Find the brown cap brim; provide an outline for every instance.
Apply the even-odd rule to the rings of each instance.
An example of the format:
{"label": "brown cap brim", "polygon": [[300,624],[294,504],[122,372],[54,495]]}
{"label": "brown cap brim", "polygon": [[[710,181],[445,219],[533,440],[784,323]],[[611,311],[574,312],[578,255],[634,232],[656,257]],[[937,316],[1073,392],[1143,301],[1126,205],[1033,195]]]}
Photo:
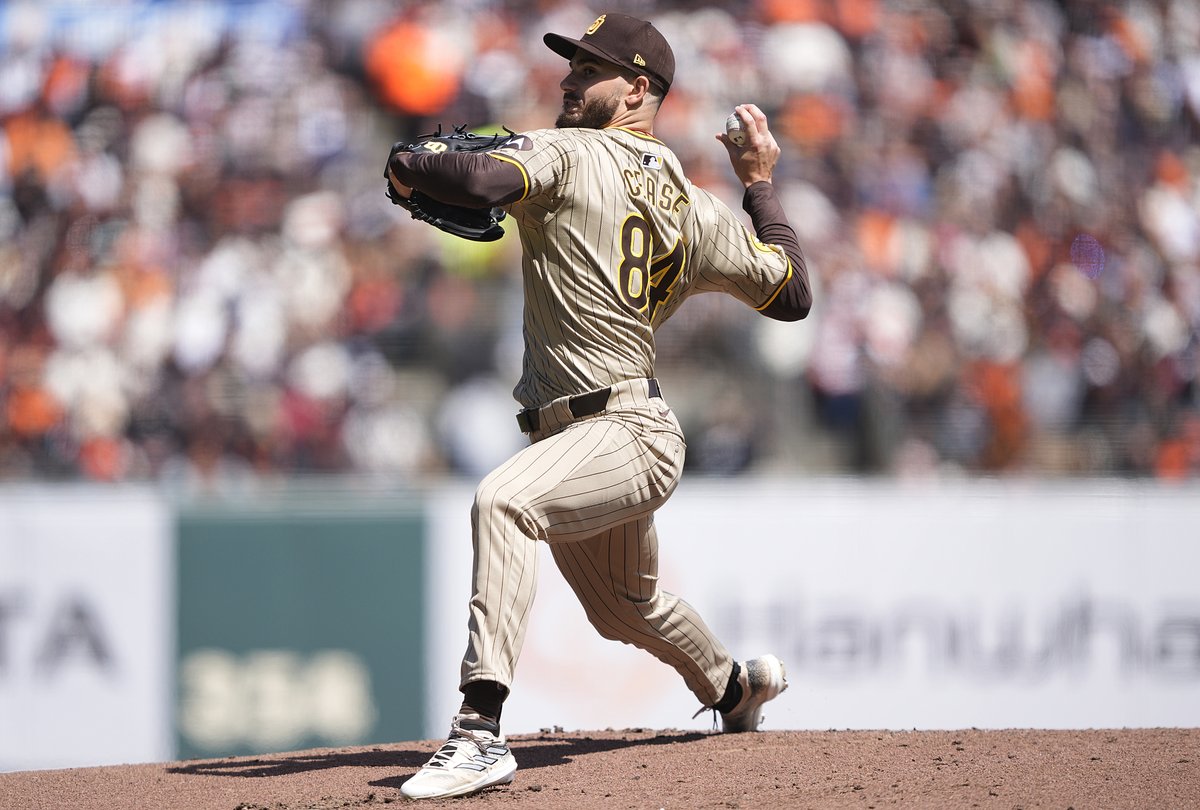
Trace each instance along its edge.
{"label": "brown cap brim", "polygon": [[594,49],[585,47],[580,41],[552,33],[548,33],[543,36],[544,43],[554,52],[568,60],[573,58],[577,48],[582,48],[609,61],[614,61],[609,57],[605,56]]}

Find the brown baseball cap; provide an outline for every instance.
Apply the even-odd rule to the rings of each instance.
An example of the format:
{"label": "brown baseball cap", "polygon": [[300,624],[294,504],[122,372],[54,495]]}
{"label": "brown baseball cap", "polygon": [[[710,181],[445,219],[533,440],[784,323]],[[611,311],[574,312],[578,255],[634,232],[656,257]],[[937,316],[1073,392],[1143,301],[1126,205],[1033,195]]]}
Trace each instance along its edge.
{"label": "brown baseball cap", "polygon": [[606,13],[600,15],[589,27],[579,40],[548,32],[543,37],[545,44],[555,52],[570,61],[579,49],[644,76],[664,92],[668,91],[673,80],[675,61],[671,48],[659,31],[649,22],[621,13]]}

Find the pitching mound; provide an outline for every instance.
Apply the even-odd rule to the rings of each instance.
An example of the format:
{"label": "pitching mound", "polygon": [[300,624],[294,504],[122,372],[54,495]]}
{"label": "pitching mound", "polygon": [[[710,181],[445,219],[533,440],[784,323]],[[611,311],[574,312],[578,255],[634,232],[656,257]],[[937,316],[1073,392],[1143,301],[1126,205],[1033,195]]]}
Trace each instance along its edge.
{"label": "pitching mound", "polygon": [[[1200,807],[1200,731],[1192,729],[1062,731],[832,732],[769,732],[734,735],[633,729],[582,733],[549,732],[509,738],[520,766],[514,783],[462,799],[422,802],[424,806],[618,808],[850,807],[867,809],[894,806],[962,808],[1191,808]],[[0,774],[0,806],[6,810],[107,810],[119,808],[153,808],[157,810],[330,810],[406,803],[398,789],[442,740],[341,749],[321,749],[244,758]]]}

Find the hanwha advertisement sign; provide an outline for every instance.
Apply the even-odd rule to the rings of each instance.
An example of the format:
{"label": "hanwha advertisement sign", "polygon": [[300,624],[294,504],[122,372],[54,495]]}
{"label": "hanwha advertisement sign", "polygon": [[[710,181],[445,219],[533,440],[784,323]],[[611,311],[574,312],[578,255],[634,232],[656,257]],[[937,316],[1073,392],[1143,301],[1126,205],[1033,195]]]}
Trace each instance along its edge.
{"label": "hanwha advertisement sign", "polygon": [[[660,548],[660,586],[692,603],[736,658],[777,653],[788,667],[789,689],[766,710],[765,727],[795,729],[1071,728],[1189,726],[1200,724],[1200,593],[1194,584],[1200,553],[1193,536],[1200,521],[1200,491],[1099,482],[1033,483],[983,481],[921,485],[852,481],[685,481],[656,519]],[[545,728],[712,728],[711,713],[692,718],[699,705],[675,672],[640,650],[603,640],[587,623],[577,602],[544,552],[537,597],[505,717],[507,732],[530,732]],[[431,692],[451,713],[456,706],[456,665],[464,644],[470,547],[465,521],[471,492],[463,491],[432,524],[432,558],[437,604],[429,609]]]}

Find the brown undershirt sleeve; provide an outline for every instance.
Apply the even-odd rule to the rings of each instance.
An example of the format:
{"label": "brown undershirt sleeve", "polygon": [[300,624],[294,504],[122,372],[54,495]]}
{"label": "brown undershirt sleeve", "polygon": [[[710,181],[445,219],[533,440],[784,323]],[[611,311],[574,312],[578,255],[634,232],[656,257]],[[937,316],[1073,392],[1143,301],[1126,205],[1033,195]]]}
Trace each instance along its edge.
{"label": "brown undershirt sleeve", "polygon": [[472,208],[484,208],[515,202],[526,193],[525,179],[520,169],[512,163],[492,157],[486,153],[419,154],[398,152],[389,160],[389,166],[397,180],[442,202]]}
{"label": "brown undershirt sleeve", "polygon": [[812,306],[812,291],[806,263],[795,232],[790,225],[774,188],[770,182],[760,181],[751,185],[746,189],[743,200],[743,208],[750,216],[758,239],[764,243],[779,246],[788,257],[792,266],[792,274],[770,304],[760,311],[765,315],[777,320],[788,321],[800,320],[807,316]]}

